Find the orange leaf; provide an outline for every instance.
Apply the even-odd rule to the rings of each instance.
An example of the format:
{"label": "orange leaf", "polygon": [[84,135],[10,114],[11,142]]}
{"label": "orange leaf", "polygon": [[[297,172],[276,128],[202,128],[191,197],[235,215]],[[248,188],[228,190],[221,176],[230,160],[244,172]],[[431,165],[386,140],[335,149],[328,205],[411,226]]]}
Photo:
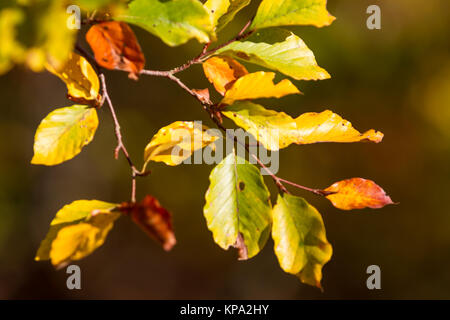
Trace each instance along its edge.
{"label": "orange leaf", "polygon": [[142,52],[139,44],[131,28],[125,22],[112,21],[105,22],[92,26],[86,34],[86,39],[94,52],[97,63],[101,66],[110,70],[117,69],[129,72],[129,77],[136,80],[139,73],[144,68],[145,58]]}
{"label": "orange leaf", "polygon": [[205,74],[209,81],[213,84],[215,88],[220,94],[224,95],[226,91],[230,88],[237,79],[249,73],[248,72],[245,67],[235,60],[231,58],[227,57],[212,57],[203,63],[203,69]]}
{"label": "orange leaf", "polygon": [[391,198],[386,194],[384,190],[373,181],[361,178],[353,178],[351,179],[343,180],[335,183],[326,189],[324,190],[326,191],[335,193],[326,196],[332,203],[336,207],[343,210],[361,209],[367,207],[376,209],[377,208],[381,208],[389,204],[393,204]]}
{"label": "orange leaf", "polygon": [[144,231],[150,236],[162,244],[164,250],[169,251],[176,243],[176,239],[173,231],[171,215],[166,209],[162,207],[157,199],[149,195],[148,195],[139,203],[130,203],[132,202],[123,203],[119,208],[120,211],[125,214],[130,216],[133,221]]}

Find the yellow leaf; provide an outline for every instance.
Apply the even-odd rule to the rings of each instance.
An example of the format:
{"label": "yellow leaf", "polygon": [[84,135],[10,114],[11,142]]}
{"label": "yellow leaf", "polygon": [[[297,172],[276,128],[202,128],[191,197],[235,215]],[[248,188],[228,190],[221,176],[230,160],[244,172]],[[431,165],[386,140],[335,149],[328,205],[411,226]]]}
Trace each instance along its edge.
{"label": "yellow leaf", "polygon": [[295,119],[284,113],[266,109],[259,105],[246,101],[242,101],[226,107],[222,113],[233,121],[238,125],[253,135],[266,149],[275,151],[286,147],[293,143],[300,144],[307,144],[323,142],[357,142],[366,140],[378,143],[383,139],[383,133],[372,129],[364,133],[361,133],[352,127],[351,123],[338,115],[328,110],[318,113],[312,112],[303,114]]}
{"label": "yellow leaf", "polygon": [[108,233],[112,229],[114,221],[121,215],[117,212],[109,212],[92,215],[84,222],[78,224],[65,227],[60,230],[52,243],[50,254],[51,263],[55,266],[58,266],[69,261],[79,260],[90,254],[104,243]]}
{"label": "yellow leaf", "polygon": [[226,92],[222,103],[228,105],[238,100],[245,100],[263,98],[272,98],[270,97],[279,98],[291,94],[299,94],[300,92],[287,78],[275,85],[273,81],[276,73],[261,71],[245,75],[236,80],[230,89]]}
{"label": "yellow leaf", "polygon": [[357,142],[365,140],[377,143],[381,142],[384,135],[380,132],[372,129],[362,133],[353,128],[351,123],[329,110],[327,110],[320,113],[311,112],[303,114],[295,119],[297,129],[293,134],[293,139],[300,144],[307,144],[321,142]]}
{"label": "yellow leaf", "polygon": [[203,69],[205,74],[209,81],[213,84],[215,88],[220,94],[224,95],[225,93],[237,79],[249,73],[248,72],[245,67],[235,60],[231,58],[227,57],[212,57],[203,63]]}
{"label": "yellow leaf", "polygon": [[326,9],[327,0],[282,0],[263,0],[260,5],[250,28],[251,29],[258,29],[277,26],[300,25],[312,25],[318,27],[329,26],[335,19]]}
{"label": "yellow leaf", "polygon": [[49,63],[46,66],[47,70],[60,78],[66,84],[68,91],[68,98],[78,103],[90,104],[95,106],[99,104],[101,97],[99,93],[100,85],[98,77],[93,68],[85,58],[75,53],[71,53],[69,60],[65,63],[63,67],[57,69]]}
{"label": "yellow leaf", "polygon": [[50,225],[50,228],[45,238],[41,243],[35,258],[36,261],[47,260],[51,259],[53,264],[57,266],[69,261],[79,259],[90,253],[96,248],[102,244],[115,219],[121,214],[113,210],[119,205],[96,200],[77,200],[59,210]]}
{"label": "yellow leaf", "polygon": [[224,28],[227,24],[233,20],[236,14],[250,3],[250,0],[207,0],[203,6],[210,12],[211,18],[215,27],[217,32]]}
{"label": "yellow leaf", "polygon": [[161,162],[173,166],[178,165],[191,156],[192,153],[209,145],[214,148],[214,142],[219,137],[211,135],[207,132],[208,127],[193,122],[181,121],[177,121],[165,127],[161,128],[146,147],[145,149],[144,156],[145,165],[150,161]]}
{"label": "yellow leaf", "polygon": [[57,109],[52,112],[45,117],[40,124],[35,134],[34,151],[34,155],[31,164],[56,165],[71,159],[81,152],[82,148],[91,142],[98,126],[98,120],[96,108],[80,105],[72,105],[74,106]]}
{"label": "yellow leaf", "polygon": [[373,181],[361,178],[353,178],[351,179],[343,180],[335,183],[326,189],[324,191],[336,192],[327,196],[326,196],[332,203],[336,207],[343,210],[347,210],[367,208],[367,207],[377,209],[393,203],[390,197],[386,194],[384,190]]}
{"label": "yellow leaf", "polygon": [[331,258],[332,254],[332,248],[326,237],[325,227],[321,216],[319,212],[302,198],[286,194],[278,196],[277,202],[272,211],[273,218],[272,235],[274,242],[274,250],[281,267],[285,272],[297,275],[302,282],[314,286],[321,288],[322,268]]}

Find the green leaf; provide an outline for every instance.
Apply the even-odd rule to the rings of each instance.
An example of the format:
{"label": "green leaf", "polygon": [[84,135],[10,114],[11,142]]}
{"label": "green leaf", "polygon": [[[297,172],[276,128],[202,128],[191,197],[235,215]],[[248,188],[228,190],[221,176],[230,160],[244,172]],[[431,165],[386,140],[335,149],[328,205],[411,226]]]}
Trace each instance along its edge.
{"label": "green leaf", "polygon": [[98,125],[97,109],[82,105],[72,105],[74,106],[57,109],[52,112],[45,117],[40,124],[35,135],[34,150],[34,154],[31,164],[55,165],[71,159],[81,152],[82,148],[91,142],[93,138]]}
{"label": "green leaf", "polygon": [[271,29],[258,32],[246,41],[240,42],[234,42],[217,51],[217,54],[229,56],[265,67],[274,70],[276,70],[297,80],[321,80],[331,78],[327,71],[318,66],[313,53],[299,37],[294,34],[282,29],[269,30]]}
{"label": "green leaf", "polygon": [[194,37],[203,43],[206,43],[215,38],[212,21],[208,11],[199,0],[170,0],[166,1],[152,0],[135,0],[130,3],[127,11],[122,15],[118,15],[116,19],[137,25],[159,37],[167,44],[171,46],[175,46],[183,44]]}
{"label": "green leaf", "polygon": [[263,0],[259,7],[255,18],[250,27],[250,29],[258,29],[277,26],[298,25],[312,25],[318,27],[329,26],[336,18],[329,14],[326,8],[327,0]]}
{"label": "green leaf", "polygon": [[238,12],[249,4],[251,0],[209,0],[203,5],[208,9],[210,13],[217,32],[224,28],[229,22],[233,20],[235,16]]}
{"label": "green leaf", "polygon": [[77,200],[59,210],[50,225],[50,228],[46,236],[40,245],[35,258],[36,261],[47,260],[51,259],[53,265],[57,266],[69,261],[83,258],[102,245],[108,233],[113,226],[113,222],[121,215],[117,212],[112,211],[119,205],[96,200]]}
{"label": "green leaf", "polygon": [[329,110],[318,113],[313,112],[305,113],[294,119],[285,113],[266,109],[260,105],[246,101],[242,101],[226,107],[222,111],[223,115],[231,119],[238,125],[253,135],[266,149],[274,151],[284,148],[293,143],[300,144],[309,144],[323,142],[335,142],[348,143],[368,140],[377,143],[381,141],[383,137],[382,133],[372,129],[362,133],[353,128],[351,123]]}
{"label": "green leaf", "polygon": [[226,250],[231,246],[239,248],[239,259],[247,259],[256,255],[264,246],[269,235],[271,222],[270,218],[271,212],[270,195],[258,168],[241,158],[237,157],[234,153],[230,153],[227,157],[212,170],[210,177],[210,185],[205,197],[206,201],[204,212],[209,231],[212,231],[215,242],[221,247]]}
{"label": "green leaf", "polygon": [[332,254],[332,248],[327,240],[323,221],[319,212],[302,198],[286,194],[278,196],[277,202],[273,209],[273,217],[272,236],[275,244],[274,250],[281,267],[285,272],[297,275],[302,282],[321,288],[322,268],[331,258]]}

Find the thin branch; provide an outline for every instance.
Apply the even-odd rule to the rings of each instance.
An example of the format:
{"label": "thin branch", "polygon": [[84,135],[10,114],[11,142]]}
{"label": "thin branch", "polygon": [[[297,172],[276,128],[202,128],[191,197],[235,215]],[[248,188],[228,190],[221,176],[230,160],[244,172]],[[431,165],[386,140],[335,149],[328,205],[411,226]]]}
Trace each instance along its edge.
{"label": "thin branch", "polygon": [[220,49],[236,41],[239,41],[246,38],[251,35],[254,31],[253,30],[245,32],[252,23],[253,19],[250,19],[247,23],[239,33],[237,36],[211,50],[207,51],[212,42],[207,43],[203,48],[202,52],[196,57],[188,61],[184,64],[175,68],[166,71],[150,70],[143,70],[139,73],[147,75],[158,76],[169,77],[170,73],[172,75],[183,71],[191,67],[192,65],[201,63],[210,56]]}
{"label": "thin branch", "polygon": [[102,72],[99,76],[101,81],[102,89],[103,96],[106,101],[108,105],[114,122],[116,139],[117,139],[117,145],[114,153],[115,159],[118,159],[119,153],[121,150],[124,155],[131,169],[132,173],[132,182],[131,201],[136,203],[136,176],[146,176],[151,172],[142,172],[137,169],[133,163],[125,146],[123,140],[121,132],[121,128],[113,105],[108,93],[104,74]]}

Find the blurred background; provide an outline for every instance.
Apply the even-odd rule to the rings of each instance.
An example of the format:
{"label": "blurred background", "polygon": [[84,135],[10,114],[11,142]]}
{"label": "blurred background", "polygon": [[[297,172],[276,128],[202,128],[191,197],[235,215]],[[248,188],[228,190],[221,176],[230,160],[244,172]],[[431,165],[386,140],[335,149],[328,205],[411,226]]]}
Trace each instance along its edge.
{"label": "blurred background", "polygon": [[[329,0],[328,9],[338,19],[328,28],[301,27],[293,29],[315,53],[318,63],[332,75],[332,79],[318,82],[295,81],[304,95],[264,101],[265,106],[297,116],[304,112],[330,109],[349,120],[361,131],[373,128],[384,132],[383,143],[323,144],[290,147],[281,151],[279,176],[312,187],[323,188],[338,180],[354,177],[373,179],[399,204],[378,210],[338,211],[327,200],[293,189],[294,193],[303,196],[323,214],[328,239],[334,247],[333,259],[324,267],[323,291],[302,284],[295,276],[284,273],[279,267],[270,240],[259,255],[248,261],[237,261],[237,253],[231,249],[225,252],[214,243],[203,216],[204,194],[208,187],[209,165],[182,165],[175,167],[151,163],[152,175],[138,181],[138,199],[150,193],[172,212],[178,244],[168,254],[127,218],[119,218],[104,245],[90,256],[76,263],[81,267],[82,290],[67,290],[65,270],[55,271],[49,262],[34,262],[34,255],[56,212],[64,205],[79,199],[96,199],[113,202],[128,200],[130,190],[129,169],[124,158],[113,160],[115,140],[111,118],[106,107],[99,111],[100,125],[93,142],[74,159],[56,167],[31,166],[34,132],[42,118],[56,108],[70,105],[63,82],[49,73],[34,73],[19,66],[0,78],[1,115],[0,123],[0,298],[5,299],[262,299],[450,299],[450,192],[450,2],[446,0],[385,0]],[[206,125],[213,126],[198,103],[170,80],[142,76],[138,82],[129,80],[124,72],[107,72],[110,93],[120,118],[125,141],[133,159],[140,167],[144,147],[158,129],[176,120],[203,120]],[[169,48],[151,34],[133,27],[145,54],[147,69],[170,69],[197,55],[202,47],[194,41],[177,48]],[[233,36],[255,11],[259,1],[241,11],[221,37],[222,41]],[[179,76],[192,88],[211,87],[203,74],[201,66],[195,66]],[[381,6],[382,30],[368,30],[366,9],[371,3]],[[381,267],[381,290],[368,290],[366,268],[373,263]],[[275,192],[272,181],[266,178],[268,187]],[[250,70],[262,69],[247,64]]]}

